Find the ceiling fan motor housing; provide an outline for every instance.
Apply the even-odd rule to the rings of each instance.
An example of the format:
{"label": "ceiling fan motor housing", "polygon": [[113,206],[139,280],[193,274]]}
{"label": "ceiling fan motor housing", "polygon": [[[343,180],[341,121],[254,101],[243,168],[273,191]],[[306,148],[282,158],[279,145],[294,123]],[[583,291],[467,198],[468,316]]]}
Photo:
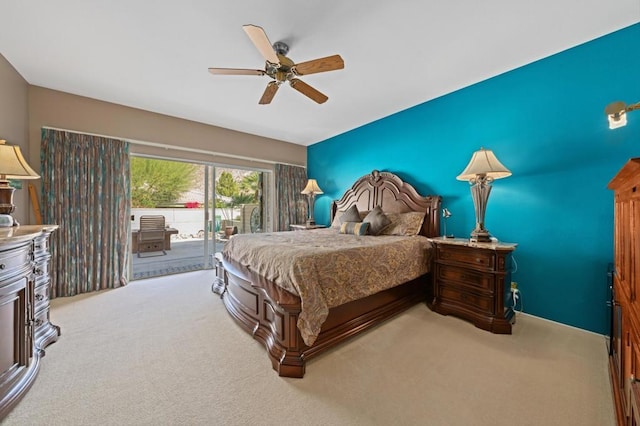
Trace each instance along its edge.
{"label": "ceiling fan motor housing", "polygon": [[289,51],[289,47],[286,43],[279,41],[278,41],[273,44],[273,48],[276,53],[283,56],[286,56]]}

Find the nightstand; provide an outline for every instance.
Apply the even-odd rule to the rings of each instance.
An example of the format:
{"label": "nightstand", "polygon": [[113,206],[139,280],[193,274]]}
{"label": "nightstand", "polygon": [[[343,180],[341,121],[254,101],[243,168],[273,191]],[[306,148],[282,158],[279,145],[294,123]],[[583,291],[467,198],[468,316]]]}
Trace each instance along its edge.
{"label": "nightstand", "polygon": [[308,230],[326,228],[326,226],[324,225],[317,225],[297,224],[291,224],[289,228],[293,231],[304,231]]}
{"label": "nightstand", "polygon": [[517,244],[505,243],[473,243],[466,239],[438,237],[430,239],[435,249],[432,266],[433,298],[428,304],[433,311],[446,315],[453,315],[472,322],[476,327],[500,334],[511,334],[512,325],[515,321],[515,314],[511,306],[505,306],[505,302],[510,300],[511,266],[511,256]]}

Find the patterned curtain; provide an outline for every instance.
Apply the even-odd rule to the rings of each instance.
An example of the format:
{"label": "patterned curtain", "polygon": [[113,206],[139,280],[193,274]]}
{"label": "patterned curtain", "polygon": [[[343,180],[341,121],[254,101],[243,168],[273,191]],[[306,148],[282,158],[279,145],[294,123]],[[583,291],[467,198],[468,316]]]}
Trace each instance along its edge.
{"label": "patterned curtain", "polygon": [[129,151],[128,143],[107,138],[42,128],[41,153],[42,197],[43,222],[61,226],[51,239],[53,285],[51,297],[68,296],[126,285],[129,265],[130,215]]}
{"label": "patterned curtain", "polygon": [[307,198],[301,192],[305,187],[307,180],[306,169],[302,167],[279,164],[275,164],[275,169],[274,173],[275,181],[275,192],[277,212],[276,231],[288,231],[290,224],[300,224],[306,222]]}

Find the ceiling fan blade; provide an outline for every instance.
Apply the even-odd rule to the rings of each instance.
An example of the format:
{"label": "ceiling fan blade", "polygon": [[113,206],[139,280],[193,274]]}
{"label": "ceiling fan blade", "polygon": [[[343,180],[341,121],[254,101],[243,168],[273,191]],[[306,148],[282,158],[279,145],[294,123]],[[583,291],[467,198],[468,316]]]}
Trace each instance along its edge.
{"label": "ceiling fan blade", "polygon": [[275,81],[271,81],[267,86],[259,102],[259,104],[270,104],[277,91],[279,87],[279,84]]}
{"label": "ceiling fan blade", "polygon": [[260,76],[265,74],[265,71],[261,70],[247,69],[243,69],[221,68],[208,68],[209,72],[215,75],[258,75]]}
{"label": "ceiling fan blade", "polygon": [[249,24],[242,27],[258,50],[267,61],[274,64],[278,64],[279,60],[277,55],[272,46],[265,32],[261,27]]}
{"label": "ceiling fan blade", "polygon": [[311,86],[298,79],[290,79],[290,85],[296,90],[318,103],[321,104],[327,101],[328,97]]}
{"label": "ceiling fan blade", "polygon": [[342,69],[344,68],[344,62],[340,55],[334,55],[309,61],[294,65],[296,74],[300,75],[304,75],[335,70]]}

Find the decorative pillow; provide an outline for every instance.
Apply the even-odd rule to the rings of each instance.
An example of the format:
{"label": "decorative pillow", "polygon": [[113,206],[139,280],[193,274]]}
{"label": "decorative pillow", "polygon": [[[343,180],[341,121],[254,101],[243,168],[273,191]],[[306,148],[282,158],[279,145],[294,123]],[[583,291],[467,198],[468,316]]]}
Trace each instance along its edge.
{"label": "decorative pillow", "polygon": [[336,211],[336,212],[331,224],[331,228],[335,228],[339,229],[341,225],[341,219],[343,214],[344,216],[344,211]]}
{"label": "decorative pillow", "polygon": [[341,224],[345,222],[362,222],[363,217],[359,212],[356,206],[352,205],[350,208],[345,211],[337,211],[331,224],[331,228],[340,228]]}
{"label": "decorative pillow", "polygon": [[385,215],[380,206],[376,206],[363,220],[363,222],[369,222],[369,235],[379,235],[382,230],[390,224],[391,224],[391,220]]}
{"label": "decorative pillow", "polygon": [[340,229],[340,233],[343,234],[366,235],[370,224],[367,222],[342,222]]}
{"label": "decorative pillow", "polygon": [[424,220],[425,214],[424,212],[409,212],[405,213],[387,213],[387,217],[390,219],[391,223],[380,232],[380,235],[400,235],[409,236],[418,235],[421,229]]}
{"label": "decorative pillow", "polygon": [[347,222],[362,222],[362,219],[360,217],[359,212],[356,206],[357,205],[352,205],[351,207],[347,209],[341,217],[340,220],[341,220],[341,224]]}

